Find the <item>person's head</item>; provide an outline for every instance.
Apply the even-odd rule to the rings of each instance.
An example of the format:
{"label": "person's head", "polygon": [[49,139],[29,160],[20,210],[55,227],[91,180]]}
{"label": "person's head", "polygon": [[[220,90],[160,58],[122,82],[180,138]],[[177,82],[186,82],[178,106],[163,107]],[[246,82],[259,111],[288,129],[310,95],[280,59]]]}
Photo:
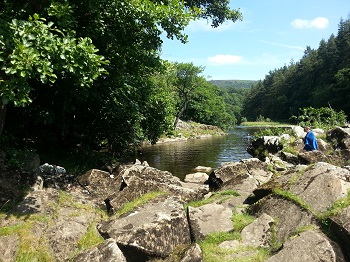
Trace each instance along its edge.
{"label": "person's head", "polygon": [[304,128],[304,132],[308,133],[310,131],[310,127],[309,126],[305,126]]}

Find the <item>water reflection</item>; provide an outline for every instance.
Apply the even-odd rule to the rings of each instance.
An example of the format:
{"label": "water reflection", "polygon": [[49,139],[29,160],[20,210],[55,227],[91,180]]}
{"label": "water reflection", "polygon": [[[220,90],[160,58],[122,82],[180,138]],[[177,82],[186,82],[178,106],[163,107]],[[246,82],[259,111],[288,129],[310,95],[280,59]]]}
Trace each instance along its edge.
{"label": "water reflection", "polygon": [[251,138],[250,134],[252,134],[258,128],[246,127],[237,127],[226,136],[197,139],[192,139],[185,141],[166,143],[143,147],[137,157],[142,161],[147,161],[149,165],[158,169],[168,171],[183,180],[186,174],[192,173],[194,168],[198,166],[206,166],[214,168],[219,167],[222,162],[238,161],[242,159],[252,158],[246,151],[246,150]]}

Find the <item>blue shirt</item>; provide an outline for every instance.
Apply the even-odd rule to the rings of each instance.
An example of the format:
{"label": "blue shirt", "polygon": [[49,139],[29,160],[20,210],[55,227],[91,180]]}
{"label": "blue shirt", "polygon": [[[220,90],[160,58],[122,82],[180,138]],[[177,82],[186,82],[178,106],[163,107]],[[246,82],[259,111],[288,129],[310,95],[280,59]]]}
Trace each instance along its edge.
{"label": "blue shirt", "polygon": [[304,145],[305,143],[304,150],[309,151],[315,150],[319,147],[318,146],[315,134],[310,130],[306,135],[304,139]]}

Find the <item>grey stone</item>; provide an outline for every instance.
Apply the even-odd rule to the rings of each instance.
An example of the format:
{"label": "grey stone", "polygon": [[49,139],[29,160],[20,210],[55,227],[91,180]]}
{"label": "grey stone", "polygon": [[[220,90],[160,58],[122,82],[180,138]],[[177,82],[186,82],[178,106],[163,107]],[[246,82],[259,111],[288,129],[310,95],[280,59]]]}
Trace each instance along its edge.
{"label": "grey stone", "polygon": [[242,242],[244,245],[258,247],[268,247],[271,236],[272,228],[271,228],[274,223],[274,219],[270,216],[264,213],[256,219],[250,224],[243,229],[241,233],[242,237]]}
{"label": "grey stone", "polygon": [[93,248],[85,251],[76,256],[73,260],[75,262],[105,262],[109,261],[118,262],[125,262],[127,261],[122,252],[116,243],[115,239],[109,238],[104,241],[104,242]]}
{"label": "grey stone", "polygon": [[0,236],[0,261],[3,262],[10,262],[15,261],[16,255],[20,244],[18,235],[14,234],[15,235],[4,236]]}
{"label": "grey stone", "polygon": [[307,231],[302,233],[297,237],[290,240],[284,243],[283,249],[273,256],[268,259],[267,262],[279,262],[283,261],[294,262],[299,262],[303,261],[312,262],[316,262],[325,261],[329,262],[333,261],[336,262],[345,261],[342,255],[338,253],[336,249],[334,249],[331,242],[326,237],[319,233],[314,231]]}
{"label": "grey stone", "polygon": [[196,208],[189,206],[188,209],[188,217],[190,225],[191,230],[191,234],[195,241],[203,240],[208,234],[216,232],[228,232],[233,230],[232,215],[232,210],[221,205],[215,203],[211,203]]}
{"label": "grey stone", "polygon": [[190,244],[190,231],[185,212],[183,206],[178,197],[161,197],[151,202],[144,205],[131,213],[117,219],[112,219],[106,222],[100,223],[97,227],[100,233],[105,239],[112,237],[121,248],[128,261],[143,261],[148,257],[166,257],[172,252],[177,245],[186,244]]}

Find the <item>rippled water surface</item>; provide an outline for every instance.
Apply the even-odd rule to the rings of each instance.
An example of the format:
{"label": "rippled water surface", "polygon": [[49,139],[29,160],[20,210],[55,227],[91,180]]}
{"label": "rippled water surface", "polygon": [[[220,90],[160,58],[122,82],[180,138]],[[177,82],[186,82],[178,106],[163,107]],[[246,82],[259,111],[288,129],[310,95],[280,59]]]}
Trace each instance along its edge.
{"label": "rippled water surface", "polygon": [[247,146],[250,138],[249,134],[251,134],[257,129],[250,127],[237,127],[225,136],[197,139],[190,139],[186,141],[182,141],[166,143],[143,147],[140,154],[138,155],[138,159],[142,161],[147,161],[149,165],[158,169],[170,172],[181,179],[184,179],[185,175],[194,172],[194,168],[198,166],[205,166],[215,168],[219,167],[222,162],[238,161],[242,159],[252,158],[246,151]]}

